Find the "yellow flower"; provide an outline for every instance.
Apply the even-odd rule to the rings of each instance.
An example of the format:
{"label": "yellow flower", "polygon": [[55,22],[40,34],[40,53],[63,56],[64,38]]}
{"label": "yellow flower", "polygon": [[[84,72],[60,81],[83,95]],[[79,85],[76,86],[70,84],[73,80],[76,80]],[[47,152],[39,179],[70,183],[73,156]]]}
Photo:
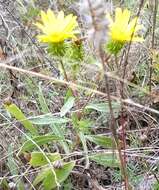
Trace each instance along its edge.
{"label": "yellow flower", "polygon": [[41,11],[41,22],[36,23],[35,25],[41,30],[43,34],[37,36],[40,42],[49,43],[58,43],[62,42],[66,39],[76,39],[76,38],[75,34],[79,32],[74,29],[78,26],[77,20],[76,22],[77,17],[70,14],[66,16],[64,16],[64,12],[62,11],[58,12],[57,17],[52,10],[48,9],[46,13],[43,11]]}
{"label": "yellow flower", "polygon": [[122,8],[116,8],[115,14],[115,18],[114,22],[112,18],[111,17],[109,13],[107,16],[107,17],[110,23],[109,26],[109,30],[110,30],[109,34],[111,38],[112,41],[116,42],[125,43],[130,41],[134,41],[139,42],[143,41],[143,38],[140,37],[136,35],[136,32],[142,28],[142,26],[137,24],[136,25],[138,17],[136,17],[130,21],[130,11],[127,9],[126,8],[123,12],[121,9]]}

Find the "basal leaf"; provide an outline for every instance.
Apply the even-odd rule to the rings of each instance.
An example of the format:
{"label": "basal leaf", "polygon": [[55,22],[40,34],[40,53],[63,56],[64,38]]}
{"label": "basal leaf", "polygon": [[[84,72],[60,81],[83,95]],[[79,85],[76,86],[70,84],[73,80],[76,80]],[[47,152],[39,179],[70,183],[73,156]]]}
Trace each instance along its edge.
{"label": "basal leaf", "polygon": [[30,118],[29,120],[34,124],[38,125],[42,125],[57,124],[61,124],[66,123],[70,121],[68,118],[64,118],[53,116],[53,115],[49,113],[49,114],[40,115],[35,117]]}
{"label": "basal leaf", "polygon": [[[106,103],[91,103],[86,106],[85,109],[91,109],[101,112],[108,114],[110,113],[109,106],[108,102],[104,102]],[[112,107],[114,111],[114,113],[118,114],[118,113],[120,109],[120,103],[113,101],[112,102]]]}
{"label": "basal leaf", "polygon": [[[39,173],[35,179],[33,183],[34,186],[38,185],[39,183],[43,183],[42,184],[44,188],[44,190],[50,190],[54,189],[57,185],[55,181],[55,177],[53,173],[51,168],[48,167],[46,168],[39,172]],[[72,170],[75,165],[75,162],[73,161],[67,163],[63,163],[63,167],[58,169],[54,169],[56,176],[58,184],[59,183],[61,183],[67,179]]]}
{"label": "basal leaf", "polygon": [[49,164],[46,158],[46,157],[48,158],[50,162],[55,162],[53,161],[60,160],[61,158],[61,157],[59,153],[45,153],[45,155],[41,152],[32,152],[31,155],[31,159],[29,163],[30,163],[30,165],[34,167],[43,166],[47,164]]}
{"label": "basal leaf", "polygon": [[61,109],[60,114],[61,117],[65,116],[66,113],[70,111],[70,110],[73,106],[75,101],[75,98],[73,97],[69,97],[65,104],[64,105]]}
{"label": "basal leaf", "polygon": [[[13,179],[13,180],[17,185],[17,190],[23,190],[25,189],[23,181],[23,179],[18,180],[19,168],[17,165],[17,164],[14,158],[14,154],[12,153],[14,153],[13,144],[10,144],[8,147],[8,154],[7,165],[10,171],[11,175],[16,176],[18,176]],[[8,189],[6,188],[1,188],[4,189]]]}
{"label": "basal leaf", "polygon": [[20,153],[27,151],[30,151],[37,147],[36,145],[40,146],[56,140],[63,140],[62,138],[55,135],[44,135],[42,136],[37,136],[33,138],[32,137],[32,142],[31,140],[27,140],[23,145],[20,151]]}
{"label": "basal leaf", "polygon": [[39,84],[39,87],[38,98],[41,108],[42,112],[45,113],[49,113],[50,112],[47,104],[44,96],[42,91],[41,84]]}
{"label": "basal leaf", "polygon": [[94,142],[96,144],[106,148],[112,148],[113,144],[113,141],[111,137],[109,137],[98,135],[87,135],[86,138],[92,142]]}
{"label": "basal leaf", "polygon": [[[65,124],[63,124],[62,128],[61,125],[57,124],[51,124],[50,127],[53,133],[58,136],[62,138],[60,139],[65,139],[65,132],[63,128],[67,128],[65,126]],[[68,143],[65,141],[60,141],[60,143],[64,150],[66,154],[70,154],[68,153],[70,152]]]}
{"label": "basal leaf", "polygon": [[97,154],[90,155],[89,158],[94,161],[101,165],[102,165],[106,167],[119,167],[120,165],[120,163],[118,157],[114,154],[116,153],[112,154],[114,153],[95,153]]}
{"label": "basal leaf", "polygon": [[14,117],[21,123],[22,123],[22,124],[25,128],[26,129],[29,131],[30,131],[31,134],[38,134],[37,128],[34,126],[33,125],[25,116],[20,109],[21,108],[18,108],[15,104],[11,104],[9,105],[5,104],[5,109]]}

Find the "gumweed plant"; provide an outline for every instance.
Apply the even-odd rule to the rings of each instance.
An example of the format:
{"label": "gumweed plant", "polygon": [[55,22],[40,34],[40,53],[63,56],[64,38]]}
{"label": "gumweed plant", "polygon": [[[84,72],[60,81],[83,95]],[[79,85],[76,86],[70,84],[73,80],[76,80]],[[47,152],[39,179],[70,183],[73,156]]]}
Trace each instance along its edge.
{"label": "gumweed plant", "polygon": [[37,21],[36,26],[44,33],[37,36],[38,40],[45,43],[60,43],[67,39],[76,39],[76,37],[75,35],[78,31],[74,29],[78,26],[78,24],[76,20],[77,17],[70,14],[66,16],[64,16],[64,12],[62,11],[61,11],[55,16],[54,12],[49,9],[48,10],[46,13],[43,11],[41,11],[41,22],[43,23],[38,22]]}
{"label": "gumweed plant", "polygon": [[116,8],[115,13],[115,18],[113,19],[110,14],[107,14],[107,18],[109,22],[109,35],[110,39],[107,45],[107,48],[111,54],[115,54],[115,55],[119,53],[125,44],[131,41],[134,42],[142,42],[143,40],[143,38],[138,36],[137,33],[141,28],[142,30],[142,25],[137,24],[138,17],[133,18],[132,20],[130,19],[131,15],[131,12],[127,9],[123,10],[123,12],[121,8]]}
{"label": "gumweed plant", "polygon": [[[75,42],[79,40],[78,39],[77,35],[81,32],[79,32],[78,27],[77,17],[72,14],[69,14],[65,16],[63,11],[59,11],[56,15],[51,9],[48,9],[47,12],[41,11],[41,18],[39,22],[35,23],[35,24],[41,32],[38,36],[37,34],[37,40],[38,38],[39,42],[47,44],[47,49],[50,54],[59,58],[60,58],[60,62],[62,65],[61,59],[67,59],[69,58],[78,61],[82,59],[83,55],[83,51],[82,44],[78,44]],[[60,67],[63,71],[63,73],[67,73],[64,70],[64,65]]]}
{"label": "gumweed plant", "polygon": [[64,55],[66,46],[65,40],[75,40],[77,39],[76,34],[80,32],[79,31],[75,29],[78,27],[77,18],[77,17],[70,14],[66,16],[65,16],[63,11],[58,12],[57,15],[50,9],[48,9],[46,13],[43,11],[41,11],[41,21],[34,24],[41,30],[42,34],[37,35],[37,38],[40,42],[49,44],[48,45],[48,49],[51,54],[55,55],[60,56]]}

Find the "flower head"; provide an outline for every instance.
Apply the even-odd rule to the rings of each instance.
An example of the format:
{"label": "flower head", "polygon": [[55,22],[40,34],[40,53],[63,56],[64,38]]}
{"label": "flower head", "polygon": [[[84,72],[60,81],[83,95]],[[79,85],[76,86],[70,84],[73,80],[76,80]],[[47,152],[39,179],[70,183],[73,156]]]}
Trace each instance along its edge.
{"label": "flower head", "polygon": [[77,17],[70,14],[66,16],[64,16],[64,12],[62,11],[58,12],[58,13],[56,16],[52,10],[48,9],[46,13],[43,11],[41,11],[41,22],[37,22],[35,25],[41,30],[43,34],[38,35],[37,38],[38,38],[40,42],[49,43],[58,43],[62,42],[66,39],[76,39],[76,38],[75,34],[79,32],[74,29],[78,26],[78,24],[76,20]]}
{"label": "flower head", "polygon": [[130,21],[130,11],[127,9],[126,9],[122,11],[121,8],[116,8],[115,14],[115,18],[114,22],[112,18],[111,17],[109,13],[107,16],[107,17],[110,23],[109,25],[110,33],[109,32],[112,41],[115,42],[125,43],[130,41],[134,41],[139,42],[143,41],[143,38],[140,37],[136,35],[136,32],[142,28],[142,26],[137,24],[137,21],[138,17],[136,17]]}

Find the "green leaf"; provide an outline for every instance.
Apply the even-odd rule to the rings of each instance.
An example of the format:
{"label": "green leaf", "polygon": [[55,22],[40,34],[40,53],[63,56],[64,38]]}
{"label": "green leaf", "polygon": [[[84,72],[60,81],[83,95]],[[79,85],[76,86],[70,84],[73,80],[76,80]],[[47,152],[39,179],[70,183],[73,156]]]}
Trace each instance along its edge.
{"label": "green leaf", "polygon": [[[65,139],[65,135],[64,137],[65,131],[62,129],[65,128],[65,125],[61,127],[59,124],[53,124],[51,125],[50,126],[50,127],[54,134],[62,138],[63,139]],[[60,141],[60,143],[64,150],[66,154],[69,154],[70,150],[69,152],[69,147],[66,141]]]}
{"label": "green leaf", "polygon": [[119,167],[120,165],[120,164],[119,160],[115,154],[116,153],[112,154],[114,153],[98,153],[96,154],[90,155],[89,158],[94,161],[101,165],[105,166],[106,167]]}
{"label": "green leaf", "polygon": [[82,132],[85,134],[87,133],[88,134],[89,133],[91,128],[93,124],[93,122],[87,119],[83,119],[79,120],[77,114],[75,113],[73,113],[71,118],[72,120],[73,127],[77,130],[77,132],[81,131]]}
{"label": "green leaf", "polygon": [[153,189],[155,190],[159,190],[159,182],[156,182],[154,185]]}
{"label": "green leaf", "polygon": [[18,175],[18,171],[19,173],[18,168],[18,167],[14,159],[13,155],[14,149],[13,151],[13,146],[11,143],[8,147],[8,154],[7,165],[10,171],[11,175]]}
{"label": "green leaf", "polygon": [[93,122],[87,119],[83,119],[79,121],[78,122],[78,130],[84,132],[82,133],[88,134],[89,133],[91,128],[93,124]]}
{"label": "green leaf", "polygon": [[73,96],[73,94],[71,88],[68,88],[68,89],[64,98],[64,103],[66,103],[69,98]]}
{"label": "green leaf", "polygon": [[87,135],[86,138],[92,142],[94,142],[96,144],[106,148],[112,148],[113,144],[113,141],[111,137],[109,137],[98,135]]}
{"label": "green leaf", "polygon": [[[37,147],[36,144],[39,146],[43,145],[56,140],[63,140],[62,138],[55,135],[44,135],[42,136],[37,136],[33,138],[32,137],[32,142],[31,140],[27,140],[23,145],[20,151],[20,153],[22,153],[26,151],[29,151]],[[34,140],[34,144],[33,142]]]}
{"label": "green leaf", "polygon": [[41,108],[43,113],[49,113],[50,112],[47,104],[44,97],[41,87],[41,86],[39,83],[39,88],[38,97]]}
{"label": "green leaf", "polygon": [[[50,190],[54,189],[57,185],[55,181],[55,177],[53,173],[51,168],[46,168],[39,172],[39,173],[35,179],[33,183],[34,187],[35,186],[42,182],[42,184],[45,190]],[[64,163],[62,168],[58,169],[55,169],[55,171],[58,183],[61,183],[66,180],[75,165],[75,162],[74,161],[70,161],[72,162]]]}
{"label": "green leaf", "polygon": [[[11,143],[8,147],[8,154],[7,165],[9,169],[12,176],[15,176],[19,174],[19,169],[14,158],[13,151],[14,153],[13,146]],[[17,190],[23,190],[25,189],[24,184],[22,179],[18,179],[18,177],[16,177],[12,180],[17,184],[16,187],[17,185]]]}
{"label": "green leaf", "polygon": [[82,143],[83,149],[85,154],[86,164],[86,169],[89,165],[89,163],[88,150],[86,140],[86,139],[85,135],[81,132],[79,132],[79,136]]}
{"label": "green leaf", "polygon": [[[35,186],[42,182],[43,182],[44,179],[48,177],[46,176],[50,175],[48,174],[53,172],[52,171],[49,167],[46,168],[41,170],[36,177],[33,182],[34,187]],[[54,176],[53,177],[54,179]]]}
{"label": "green leaf", "polygon": [[65,116],[67,112],[69,112],[72,107],[73,107],[75,100],[75,98],[73,97],[69,97],[68,99],[61,109],[60,114],[61,117]]}
{"label": "green leaf", "polygon": [[9,183],[10,182],[6,182],[8,181],[4,178],[2,178],[0,184],[0,189],[5,190],[10,190]]}
{"label": "green leaf", "polygon": [[40,115],[35,117],[29,118],[30,121],[34,124],[38,125],[42,125],[57,124],[61,124],[66,123],[70,121],[70,119],[66,118],[56,117],[49,113],[49,114]]}
{"label": "green leaf", "polygon": [[69,179],[65,180],[66,181],[62,184],[63,190],[72,190],[73,188],[73,184],[71,183],[71,179],[67,178]]}
{"label": "green leaf", "polygon": [[[54,180],[54,174],[52,172],[49,172],[49,174],[47,176],[43,181],[44,190],[50,190],[55,187],[54,186],[56,187],[56,184]],[[55,185],[54,185],[55,184]]]}
{"label": "green leaf", "polygon": [[38,134],[37,128],[34,126],[33,125],[25,116],[22,112],[15,104],[11,104],[9,105],[5,104],[5,109],[14,117],[21,123],[22,123],[26,130],[27,128],[28,132],[29,130],[31,134]]}
{"label": "green leaf", "polygon": [[61,157],[59,153],[45,153],[45,156],[43,153],[39,152],[32,152],[31,155],[31,159],[29,163],[30,163],[30,165],[34,167],[43,166],[47,164],[48,164],[48,162],[46,158],[47,157],[50,161],[51,162],[55,162],[53,161],[60,160],[61,158]]}
{"label": "green leaf", "polygon": [[[110,113],[109,106],[108,102],[104,102],[106,103],[92,103],[86,106],[85,109],[91,109],[101,112],[108,114]],[[120,109],[120,103],[113,101],[112,102],[112,106],[114,113],[117,113],[117,115]]]}

